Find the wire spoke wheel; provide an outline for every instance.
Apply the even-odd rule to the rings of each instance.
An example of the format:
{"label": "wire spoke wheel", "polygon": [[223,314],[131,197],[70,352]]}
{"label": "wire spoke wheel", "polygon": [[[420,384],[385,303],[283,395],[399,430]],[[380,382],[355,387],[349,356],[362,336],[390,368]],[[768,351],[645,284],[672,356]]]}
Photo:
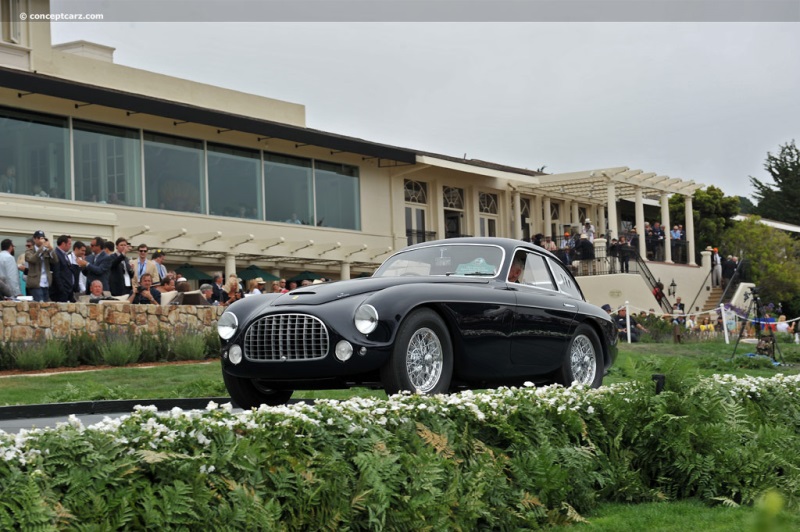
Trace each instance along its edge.
{"label": "wire spoke wheel", "polygon": [[421,328],[414,332],[408,344],[406,355],[406,368],[409,379],[414,388],[424,393],[430,392],[438,382],[442,374],[443,362],[443,355],[441,343],[435,332],[428,328]]}
{"label": "wire spoke wheel", "polygon": [[575,381],[581,384],[590,385],[594,382],[597,370],[597,353],[594,345],[590,339],[585,335],[582,334],[575,337],[570,348],[569,360],[570,368]]}

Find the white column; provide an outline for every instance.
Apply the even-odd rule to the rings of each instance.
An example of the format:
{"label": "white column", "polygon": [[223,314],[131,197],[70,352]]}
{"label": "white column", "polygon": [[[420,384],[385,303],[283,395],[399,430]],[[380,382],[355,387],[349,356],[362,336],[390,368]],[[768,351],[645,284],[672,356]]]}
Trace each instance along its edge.
{"label": "white column", "polygon": [[346,261],[342,261],[340,267],[340,280],[349,280],[350,278],[350,263]]}
{"label": "white column", "polygon": [[541,228],[542,224],[542,195],[537,195],[531,198],[531,211],[532,219],[531,236],[542,232]]}
{"label": "white column", "polygon": [[580,226],[579,211],[579,206],[577,202],[572,202],[571,207],[572,208],[570,225],[575,226]]}
{"label": "white column", "polygon": [[225,277],[224,282],[227,282],[228,277],[233,274],[236,274],[236,265],[235,254],[231,253],[225,253]]}
{"label": "white column", "polygon": [[609,182],[607,185],[607,193],[608,197],[607,201],[608,215],[608,228],[611,233],[611,238],[619,238],[618,229],[617,200],[615,190],[615,183]]}
{"label": "white column", "polygon": [[671,253],[671,226],[669,210],[668,195],[667,193],[662,193],[660,197],[661,203],[661,215],[662,229],[665,233],[664,250],[664,259],[666,263],[673,263]]}
{"label": "white column", "polygon": [[544,197],[543,200],[544,226],[541,232],[546,236],[552,236],[552,232],[551,225],[552,227],[551,208],[551,201],[549,197]]}
{"label": "white column", "polygon": [[605,210],[602,205],[597,205],[596,210],[598,214],[596,227],[597,231],[602,232],[603,236],[607,235],[608,226],[607,221],[605,217]]}
{"label": "white column", "polygon": [[695,248],[695,240],[693,216],[692,195],[685,195],[685,218],[686,226],[685,228],[687,244],[687,253],[688,260],[687,264],[692,265],[696,265]]}
{"label": "white column", "polygon": [[645,262],[647,259],[646,245],[644,225],[643,196],[641,187],[635,187],[635,219],[639,245],[639,249],[640,256]]}
{"label": "white column", "polygon": [[513,191],[512,194],[513,209],[512,218],[513,238],[518,240],[522,239],[522,234],[521,199],[519,191]]}

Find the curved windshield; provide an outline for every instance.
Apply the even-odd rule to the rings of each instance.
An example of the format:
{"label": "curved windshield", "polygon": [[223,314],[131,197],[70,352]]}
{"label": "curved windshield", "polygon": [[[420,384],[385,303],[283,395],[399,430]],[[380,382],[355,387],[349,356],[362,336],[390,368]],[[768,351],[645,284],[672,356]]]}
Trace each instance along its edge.
{"label": "curved windshield", "polygon": [[477,244],[458,244],[452,245],[442,244],[403,251],[387,259],[375,273],[373,277],[420,276],[470,276],[491,278],[498,274],[503,263],[504,250],[498,246]]}

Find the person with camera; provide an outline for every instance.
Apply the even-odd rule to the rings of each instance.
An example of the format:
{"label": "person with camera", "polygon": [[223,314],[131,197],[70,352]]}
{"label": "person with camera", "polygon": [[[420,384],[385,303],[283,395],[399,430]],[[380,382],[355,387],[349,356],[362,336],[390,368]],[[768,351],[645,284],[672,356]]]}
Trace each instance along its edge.
{"label": "person with camera", "polygon": [[161,304],[161,292],[152,287],[152,277],[150,273],[144,273],[139,280],[139,285],[135,291],[129,297],[128,302],[134,304]]}
{"label": "person with camera", "polygon": [[33,247],[26,250],[25,259],[28,265],[27,289],[34,301],[41,302],[49,302],[50,298],[49,293],[52,282],[51,266],[57,259],[56,253],[53,247],[42,230],[37,230],[33,235]]}

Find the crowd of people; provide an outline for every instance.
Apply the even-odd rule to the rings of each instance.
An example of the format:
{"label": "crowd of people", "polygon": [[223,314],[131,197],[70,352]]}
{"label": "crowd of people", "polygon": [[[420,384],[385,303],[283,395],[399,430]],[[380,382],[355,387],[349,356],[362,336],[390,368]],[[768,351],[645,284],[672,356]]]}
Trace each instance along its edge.
{"label": "crowd of people", "polygon": [[9,239],[4,239],[0,245],[5,253],[0,256],[0,279],[7,287],[3,295],[10,298],[26,296],[37,302],[72,302],[83,301],[96,302],[109,299],[127,299],[132,302],[140,303],[158,301],[160,292],[177,289],[174,282],[179,277],[173,272],[168,272],[163,265],[164,253],[158,250],[148,259],[148,248],[145,244],[138,247],[138,259],[128,260],[127,254],[132,249],[127,239],[120,237],[114,243],[95,236],[87,244],[82,241],[73,241],[71,235],[61,235],[56,238],[54,246],[43,230],[37,230],[25,243],[25,251],[15,259],[14,243]]}
{"label": "crowd of people", "polygon": [[[580,275],[590,275],[595,273],[595,256],[594,241],[598,233],[590,219],[586,218],[579,228],[566,231],[563,236],[553,237],[537,233],[530,239],[531,243],[539,246],[555,254],[565,265],[570,266]],[[618,237],[610,238],[607,243],[608,273],[629,273],[630,263],[639,253],[639,234],[634,226],[623,231]],[[665,261],[665,256],[666,233],[660,222],[645,222],[645,240],[647,259],[657,261]],[[686,236],[682,225],[676,224],[670,232],[670,249],[673,262],[682,263],[686,261]]]}
{"label": "crowd of people", "polygon": [[[211,282],[201,284],[198,291],[192,291],[189,282],[175,271],[169,271],[164,264],[165,254],[160,248],[152,252],[146,244],[136,246],[137,258],[129,260],[127,255],[134,249],[126,238],[120,237],[114,243],[95,236],[87,244],[81,241],[73,241],[70,235],[58,235],[54,246],[43,230],[38,230],[26,242],[24,252],[17,253],[12,239],[0,241],[0,299],[15,299],[24,296],[38,302],[86,302],[95,303],[106,300],[126,301],[133,304],[189,304],[228,305],[248,295],[266,293],[285,293],[298,287],[298,282],[282,279],[273,281],[269,290],[265,280],[260,277],[250,280],[245,289],[240,278],[231,273],[226,282],[222,272],[213,272]],[[301,286],[312,284],[311,280],[302,280]],[[331,279],[321,278],[312,283],[326,282]]]}
{"label": "crowd of people", "polygon": [[673,305],[675,310],[674,314],[659,314],[653,309],[646,311],[642,310],[629,316],[625,306],[614,311],[608,303],[600,307],[607,312],[617,327],[618,334],[621,341],[628,341],[628,324],[630,324],[630,339],[631,343],[640,341],[642,334],[651,332],[647,326],[656,326],[663,321],[671,332],[673,342],[681,343],[689,337],[702,340],[716,338],[726,330],[731,334],[740,334],[744,337],[754,337],[758,328],[762,333],[795,335],[796,342],[800,339],[795,333],[800,333],[800,329],[797,325],[797,320],[790,320],[783,314],[776,318],[768,313],[762,317],[742,319],[733,311],[726,312],[724,320],[721,313],[715,310],[691,314],[687,314],[679,296]]}

